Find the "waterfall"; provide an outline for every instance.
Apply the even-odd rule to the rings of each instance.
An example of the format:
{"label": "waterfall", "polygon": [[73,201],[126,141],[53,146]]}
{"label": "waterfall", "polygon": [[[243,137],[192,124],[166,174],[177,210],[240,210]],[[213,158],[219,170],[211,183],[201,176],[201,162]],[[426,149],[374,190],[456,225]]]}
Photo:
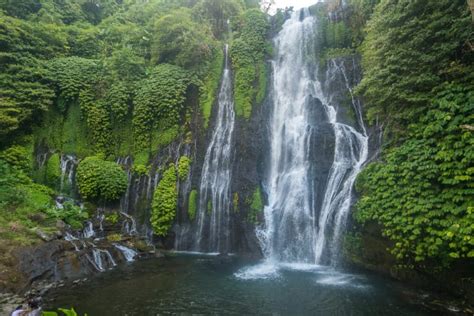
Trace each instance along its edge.
{"label": "waterfall", "polygon": [[228,44],[225,47],[225,65],[223,73],[221,86],[218,97],[218,107],[215,127],[212,134],[211,140],[207,149],[202,169],[199,197],[199,204],[197,218],[198,229],[196,231],[194,250],[204,252],[219,252],[224,253],[229,250],[230,242],[230,220],[231,194],[230,190],[232,162],[232,140],[234,127],[235,117],[232,89],[232,74],[229,67],[228,54]]}
{"label": "waterfall", "polygon": [[87,221],[84,228],[82,232],[82,238],[87,239],[91,238],[95,236],[95,232],[94,229],[93,224],[91,221]]}
{"label": "waterfall", "polygon": [[116,266],[117,265],[109,251],[103,249],[93,248],[92,251],[92,259],[88,254],[87,257],[88,259],[91,263],[99,272],[103,272],[104,271],[109,267],[111,268]]}
{"label": "waterfall", "polygon": [[[323,83],[318,78],[318,68],[309,56],[314,55],[316,18],[309,15],[307,8],[293,13],[290,19],[286,21],[275,40],[276,56],[273,62],[273,109],[270,120],[270,157],[266,185],[268,197],[268,203],[264,210],[265,223],[257,232],[267,262],[301,264],[334,264],[338,253],[340,235],[347,218],[352,199],[352,189],[355,179],[367,157],[368,151],[368,138],[366,134],[359,104],[353,96],[343,65],[334,61],[329,63],[326,75],[326,81],[332,75],[342,76],[348,90],[352,97],[352,105],[357,117],[358,128],[353,127],[342,121],[338,108],[327,95],[332,92],[324,91]],[[317,158],[328,154],[329,159]]]}
{"label": "waterfall", "polygon": [[127,262],[131,262],[135,261],[135,257],[137,256],[137,252],[134,250],[125,246],[118,244],[113,244],[123,255]]}
{"label": "waterfall", "polygon": [[64,191],[64,187],[65,185],[72,186],[74,183],[74,178],[78,162],[76,158],[74,156],[70,155],[61,155],[60,164],[61,173],[60,182],[60,188],[59,192],[63,192]]}

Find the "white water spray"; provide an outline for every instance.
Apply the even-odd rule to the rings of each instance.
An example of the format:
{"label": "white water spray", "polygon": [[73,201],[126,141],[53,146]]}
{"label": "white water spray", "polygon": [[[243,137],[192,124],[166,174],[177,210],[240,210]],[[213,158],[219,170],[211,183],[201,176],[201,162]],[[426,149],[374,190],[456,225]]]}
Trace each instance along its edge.
{"label": "white water spray", "polygon": [[216,123],[206,154],[202,170],[199,200],[199,207],[197,217],[197,229],[195,239],[195,246],[193,250],[203,252],[226,252],[229,250],[230,238],[230,220],[231,194],[230,190],[232,161],[232,140],[235,120],[235,116],[232,89],[232,76],[228,61],[228,44],[225,47],[225,67],[218,99],[218,107]]}

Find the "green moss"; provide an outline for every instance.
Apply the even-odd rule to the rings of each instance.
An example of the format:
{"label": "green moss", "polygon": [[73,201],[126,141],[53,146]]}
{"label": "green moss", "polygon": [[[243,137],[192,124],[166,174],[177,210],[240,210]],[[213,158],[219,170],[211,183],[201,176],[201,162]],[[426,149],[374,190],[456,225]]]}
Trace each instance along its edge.
{"label": "green moss", "polygon": [[34,132],[35,144],[42,144],[49,148],[55,149],[68,154],[74,154],[80,157],[84,157],[93,154],[93,146],[89,140],[88,132],[86,122],[82,119],[80,106],[75,102],[68,104],[65,114],[63,114],[54,108],[47,112],[41,125],[41,127],[35,128]]}
{"label": "green moss", "polygon": [[257,104],[261,104],[263,102],[266,95],[267,90],[268,72],[268,67],[266,63],[264,63],[259,65],[258,78],[257,92],[256,99]]}
{"label": "green moss", "polygon": [[118,242],[122,240],[122,235],[117,233],[113,234],[107,235],[106,239],[111,242]]}
{"label": "green moss", "polygon": [[55,153],[48,160],[46,164],[45,173],[45,183],[54,188],[58,185],[61,176],[60,163],[60,158],[59,154]]}
{"label": "green moss", "polygon": [[75,154],[80,157],[84,157],[93,154],[93,147],[88,138],[88,132],[86,122],[81,119],[81,110],[79,104],[73,103],[68,108],[66,118],[61,130],[61,147],[51,147],[61,149],[64,153]]}
{"label": "green moss", "polygon": [[166,236],[168,231],[171,226],[176,214],[178,194],[177,189],[177,176],[175,166],[171,163],[167,170],[163,173],[163,177],[155,190],[152,203],[151,224],[156,235],[161,236]]}
{"label": "green moss", "polygon": [[200,96],[200,104],[204,127],[207,128],[212,111],[212,106],[214,105],[218,92],[220,81],[222,75],[224,63],[224,56],[223,51],[220,49],[216,51],[216,52],[213,60],[209,68],[209,72],[201,87]]}
{"label": "green moss", "polygon": [[258,215],[263,209],[263,201],[260,188],[257,188],[254,192],[249,202],[250,202],[250,211],[248,215],[248,221],[253,223],[257,223],[258,221]]}
{"label": "green moss", "polygon": [[114,140],[116,140],[114,143],[114,152],[116,157],[125,157],[131,155],[133,152],[133,131],[131,119],[127,119],[126,121],[120,124],[113,125],[112,135]]}
{"label": "green moss", "polygon": [[[167,146],[177,139],[180,134],[180,129],[179,125],[172,125],[172,126],[165,128],[161,128],[156,131],[157,132],[152,133],[151,147],[151,151],[154,152],[159,150]],[[165,122],[164,121],[161,125],[162,126],[167,126]]]}
{"label": "green moss", "polygon": [[195,189],[190,192],[188,202],[188,214],[189,218],[191,221],[195,218],[197,210],[197,199],[198,195],[197,190],[196,191]]}
{"label": "green moss", "polygon": [[212,213],[212,201],[210,200],[208,200],[207,205],[207,213],[210,214]]}
{"label": "green moss", "polygon": [[178,172],[179,180],[184,181],[188,177],[190,170],[191,164],[191,160],[190,158],[186,156],[181,156],[178,163]]}
{"label": "green moss", "polygon": [[257,75],[256,68],[253,64],[243,66],[239,67],[236,71],[235,78],[234,92],[235,104],[235,110],[237,115],[241,117],[247,118],[251,117],[253,100],[255,95],[255,90],[254,85],[255,79]]}
{"label": "green moss", "polygon": [[239,212],[239,196],[238,192],[235,192],[233,195],[233,206],[234,212]]}
{"label": "green moss", "polygon": [[40,127],[36,127],[34,130],[35,143],[45,145],[50,148],[54,148],[60,150],[62,147],[62,129],[64,118],[62,114],[56,109],[52,109],[45,113]]}

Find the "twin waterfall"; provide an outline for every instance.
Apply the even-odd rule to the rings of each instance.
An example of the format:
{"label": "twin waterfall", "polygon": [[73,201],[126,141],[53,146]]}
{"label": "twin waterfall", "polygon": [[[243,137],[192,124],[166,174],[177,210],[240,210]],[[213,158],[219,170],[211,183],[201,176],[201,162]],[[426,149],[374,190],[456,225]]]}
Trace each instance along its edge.
{"label": "twin waterfall", "polygon": [[[349,211],[351,202],[352,188],[356,177],[368,155],[368,140],[360,113],[359,104],[352,98],[354,108],[361,131],[338,121],[337,109],[331,104],[327,92],[317,78],[317,69],[309,63],[308,57],[314,49],[314,36],[316,19],[305,10],[294,13],[284,25],[275,42],[277,55],[273,64],[273,111],[270,123],[271,151],[267,185],[269,202],[265,209],[265,226],[257,232],[267,260],[272,262],[316,264],[332,264],[337,257],[340,232]],[[323,142],[333,142],[334,153],[328,175],[324,184],[314,182],[314,174],[325,167],[322,159],[318,160],[314,152],[332,148]],[[343,66],[333,60],[328,66],[326,81],[341,72],[351,94]],[[314,145],[314,139],[325,141]],[[322,190],[317,188],[323,186]]]}
{"label": "twin waterfall", "polygon": [[225,253],[229,250],[230,236],[230,221],[231,195],[230,189],[232,166],[232,140],[234,128],[235,118],[234,106],[232,88],[232,74],[229,67],[228,56],[228,44],[225,47],[225,64],[218,99],[218,104],[216,122],[210,143],[207,149],[202,170],[199,199],[199,205],[197,217],[197,223],[198,227],[196,232],[194,250],[201,252],[210,252]]}
{"label": "twin waterfall", "polygon": [[[331,59],[323,69],[319,68],[316,55],[316,44],[317,20],[306,10],[293,12],[274,41],[276,54],[273,63],[272,89],[269,96],[270,108],[268,127],[269,147],[264,186],[268,199],[264,211],[264,223],[255,231],[268,266],[275,266],[291,264],[332,265],[337,261],[341,233],[350,209],[354,182],[368,156],[368,138],[364,125],[359,102],[352,94],[353,83],[347,75],[344,59]],[[227,253],[230,248],[230,211],[232,207],[231,190],[233,150],[233,135],[235,118],[232,89],[232,75],[228,61],[226,45],[226,60],[219,94],[215,125],[203,164],[196,224],[194,231],[194,244],[191,250],[210,253]],[[345,100],[351,99],[345,107],[341,105],[341,90]]]}

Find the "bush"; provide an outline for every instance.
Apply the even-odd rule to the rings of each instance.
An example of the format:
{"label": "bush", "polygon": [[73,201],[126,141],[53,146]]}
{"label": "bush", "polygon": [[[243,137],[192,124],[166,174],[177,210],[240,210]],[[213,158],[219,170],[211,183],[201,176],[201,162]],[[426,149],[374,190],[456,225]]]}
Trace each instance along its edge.
{"label": "bush", "polygon": [[105,161],[96,156],[92,156],[84,159],[78,166],[76,179],[80,195],[86,199],[112,201],[119,199],[120,197],[125,191],[127,187],[127,178],[125,173],[119,165],[113,162]]}
{"label": "bush", "polygon": [[[133,120],[133,133],[135,137],[137,146],[136,150],[147,149],[151,146],[152,135],[158,128],[171,127],[179,123],[184,113],[186,97],[186,92],[191,82],[191,74],[179,67],[167,64],[163,64],[154,68],[149,78],[143,81],[135,99],[135,106]],[[159,122],[164,124],[159,126]]]}
{"label": "bush", "polygon": [[31,154],[28,149],[22,146],[15,145],[1,152],[0,153],[0,159],[2,159],[12,166],[26,173],[30,172],[31,166]]}
{"label": "bush", "polygon": [[267,45],[266,40],[269,24],[265,14],[259,10],[253,9],[245,12],[242,17],[242,22],[239,27],[240,31],[240,37],[233,41],[230,52],[230,54],[235,71],[234,90],[236,113],[239,116],[246,118],[250,117],[252,110],[252,103],[262,103],[266,90],[266,78],[265,57]]}
{"label": "bush", "polygon": [[387,151],[383,162],[372,163],[358,176],[356,187],[363,195],[357,204],[356,219],[363,224],[370,220],[376,221],[383,225],[383,233],[394,242],[393,254],[401,261],[418,262],[430,259],[445,264],[457,258],[474,257],[474,205],[472,197],[474,170],[474,139],[471,131],[462,127],[471,120],[474,109],[474,92],[449,84],[442,93],[438,94],[433,108],[420,118],[418,122],[413,122],[408,130],[408,139],[400,145]]}
{"label": "bush", "polygon": [[190,171],[191,161],[191,159],[190,158],[186,156],[181,156],[178,163],[178,172],[179,180],[183,181],[187,178]]}
{"label": "bush", "polygon": [[248,215],[248,221],[253,223],[257,223],[258,221],[258,215],[263,209],[263,201],[260,188],[257,188],[252,195],[250,202],[250,211]]}
{"label": "bush", "polygon": [[49,208],[45,210],[46,215],[50,218],[59,219],[63,221],[74,229],[81,229],[83,226],[83,222],[89,218],[88,213],[72,203],[73,202],[67,202],[63,204],[63,208],[59,208],[55,207],[53,208]]}
{"label": "bush", "polygon": [[159,183],[154,193],[152,204],[151,224],[156,235],[161,236],[165,236],[171,226],[176,214],[178,196],[177,187],[177,178],[175,166],[172,163],[164,173],[163,177]]}

